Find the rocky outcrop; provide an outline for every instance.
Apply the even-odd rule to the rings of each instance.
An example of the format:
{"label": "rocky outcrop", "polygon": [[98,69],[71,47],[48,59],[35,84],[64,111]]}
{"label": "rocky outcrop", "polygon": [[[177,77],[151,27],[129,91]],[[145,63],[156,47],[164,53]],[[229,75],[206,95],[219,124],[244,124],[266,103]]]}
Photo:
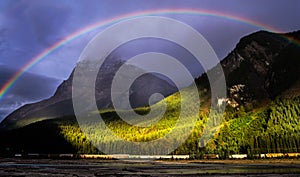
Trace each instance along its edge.
{"label": "rocky outcrop", "polygon": [[[258,101],[268,99],[272,99],[294,86],[300,78],[300,49],[298,40],[300,39],[300,31],[286,34],[277,34],[264,31],[260,31],[244,37],[240,40],[235,49],[226,57],[221,62],[224,71],[228,92],[227,90],[228,97],[226,100],[227,104],[233,107],[238,108],[240,105],[251,104]],[[206,76],[202,76],[195,81],[201,85],[205,85],[209,87],[204,80],[207,80]]]}

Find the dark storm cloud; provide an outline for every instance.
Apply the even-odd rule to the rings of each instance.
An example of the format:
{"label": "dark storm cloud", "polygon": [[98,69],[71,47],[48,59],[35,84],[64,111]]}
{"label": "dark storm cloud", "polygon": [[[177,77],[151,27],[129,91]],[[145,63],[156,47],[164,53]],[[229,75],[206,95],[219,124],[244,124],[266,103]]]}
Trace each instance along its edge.
{"label": "dark storm cloud", "polygon": [[33,31],[38,42],[44,43],[48,45],[52,44],[55,40],[55,38],[61,38],[64,36],[59,34],[63,34],[64,24],[68,23],[67,22],[70,11],[70,9],[66,7],[63,7],[55,5],[50,6],[42,5],[43,6],[34,7],[30,8],[28,12],[27,13],[30,23],[32,23]]}
{"label": "dark storm cloud", "polygon": [[7,42],[4,37],[5,35],[5,29],[1,29],[0,32],[0,54],[5,52],[9,47]]}
{"label": "dark storm cloud", "polygon": [[[10,47],[6,53],[6,54],[1,56],[1,61],[7,65],[11,65],[16,68],[22,66],[38,52],[47,47],[66,35],[64,25],[66,25],[67,21],[70,11],[68,7],[61,4],[60,5],[47,3],[28,3],[28,1],[18,1],[18,3],[11,4],[8,9],[2,13],[2,23],[0,26],[1,30],[6,30],[5,37],[1,37]],[[17,58],[18,62],[14,59],[12,58]],[[0,35],[4,35],[0,33]]]}
{"label": "dark storm cloud", "polygon": [[[46,96],[50,96],[48,91],[51,91],[53,95],[54,90],[53,90],[60,81],[56,79],[50,78],[46,76],[30,73],[26,72],[28,73],[24,73],[18,81],[14,83],[14,86],[10,89],[10,93],[14,93],[12,94],[15,95],[21,96],[26,99],[40,99],[45,97]],[[16,72],[16,71],[12,69],[0,65],[0,74],[1,76],[0,81],[0,85],[4,85],[10,77],[11,78]]]}
{"label": "dark storm cloud", "polygon": [[287,1],[281,0],[277,0],[271,1],[273,0],[253,1],[245,1],[235,0],[233,1],[228,1],[228,3],[224,3],[224,9],[231,12],[234,8],[235,13],[243,17],[245,17],[274,27],[280,29],[284,31],[289,31],[299,29],[299,24],[295,20],[300,18],[299,8],[300,6],[300,0],[291,0]]}

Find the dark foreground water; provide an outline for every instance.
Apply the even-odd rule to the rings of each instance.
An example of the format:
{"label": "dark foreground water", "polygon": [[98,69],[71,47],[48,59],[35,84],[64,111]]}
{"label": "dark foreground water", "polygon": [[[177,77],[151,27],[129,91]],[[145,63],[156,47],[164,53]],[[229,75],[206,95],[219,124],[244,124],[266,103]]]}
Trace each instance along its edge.
{"label": "dark foreground water", "polygon": [[115,176],[192,176],[296,176],[300,176],[300,164],[275,163],[277,164],[269,163],[252,163],[248,164],[230,163],[213,163],[205,162],[207,163],[193,162],[179,162],[175,161],[169,162],[160,162],[141,160],[122,161],[120,160],[62,160],[40,159],[0,159],[0,176],[16,176],[20,177],[23,176],[38,177],[42,176],[69,177],[74,177],[78,176],[82,177]]}

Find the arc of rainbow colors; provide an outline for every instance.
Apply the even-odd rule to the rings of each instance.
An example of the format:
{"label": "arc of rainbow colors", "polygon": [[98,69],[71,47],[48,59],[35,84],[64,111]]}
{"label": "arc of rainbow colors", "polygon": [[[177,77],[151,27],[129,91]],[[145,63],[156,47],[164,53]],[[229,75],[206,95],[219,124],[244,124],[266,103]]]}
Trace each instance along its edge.
{"label": "arc of rainbow colors", "polygon": [[8,91],[19,78],[27,71],[32,67],[43,59],[48,55],[62,46],[67,43],[85,34],[95,30],[101,27],[107,26],[116,22],[132,18],[135,18],[143,16],[156,15],[179,14],[186,14],[210,16],[223,18],[239,22],[264,29],[274,32],[280,33],[281,31],[274,28],[266,25],[262,23],[253,21],[246,18],[238,17],[240,16],[220,12],[208,10],[188,9],[159,9],[155,10],[149,10],[136,12],[118,16],[102,21],[94,23],[83,28],[58,41],[49,47],[44,50],[33,58],[16,73],[4,84],[0,91],[0,101]]}

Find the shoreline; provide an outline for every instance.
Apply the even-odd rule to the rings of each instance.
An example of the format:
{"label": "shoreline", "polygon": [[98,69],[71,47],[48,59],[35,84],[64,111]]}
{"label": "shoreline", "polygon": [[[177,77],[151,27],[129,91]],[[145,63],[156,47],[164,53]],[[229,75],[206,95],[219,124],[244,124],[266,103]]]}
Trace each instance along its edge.
{"label": "shoreline", "polygon": [[227,159],[223,160],[219,159],[208,159],[210,160],[203,159],[205,160],[199,159],[195,159],[197,160],[155,160],[156,162],[167,163],[189,163],[208,164],[295,164],[300,165],[300,159],[239,159],[231,160]]}
{"label": "shoreline", "polygon": [[279,159],[281,158],[265,159],[190,159],[155,159],[147,159],[139,158],[131,159],[123,158],[117,159],[85,158],[23,158],[7,157],[3,157],[0,159],[0,163],[11,162],[9,161],[21,162],[36,161],[34,162],[43,161],[55,161],[62,162],[67,161],[77,163],[75,162],[80,162],[84,161],[89,162],[104,162],[106,163],[125,162],[133,163],[146,162],[160,163],[167,164],[267,164],[291,164],[300,165],[300,158],[285,158]]}

